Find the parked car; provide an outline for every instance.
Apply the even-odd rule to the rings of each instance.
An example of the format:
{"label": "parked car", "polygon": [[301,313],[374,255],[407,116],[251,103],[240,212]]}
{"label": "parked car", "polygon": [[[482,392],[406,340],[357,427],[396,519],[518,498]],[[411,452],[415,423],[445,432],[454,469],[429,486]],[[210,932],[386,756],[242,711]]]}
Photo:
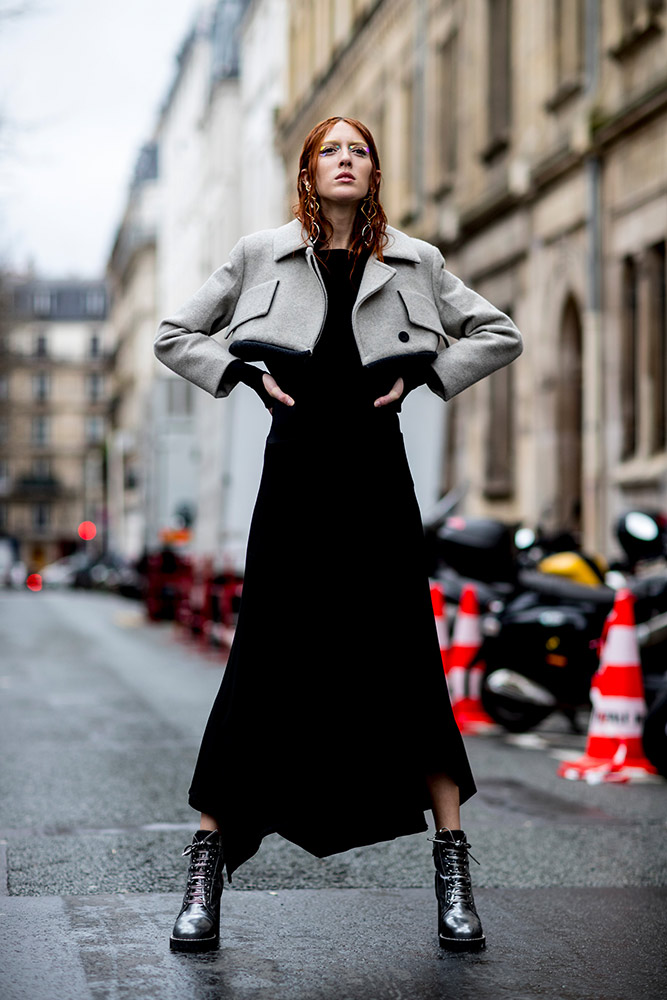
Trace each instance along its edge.
{"label": "parked car", "polygon": [[62,587],[73,586],[76,575],[83,567],[89,559],[86,553],[79,551],[60,558],[42,568],[40,572],[43,586],[52,587]]}

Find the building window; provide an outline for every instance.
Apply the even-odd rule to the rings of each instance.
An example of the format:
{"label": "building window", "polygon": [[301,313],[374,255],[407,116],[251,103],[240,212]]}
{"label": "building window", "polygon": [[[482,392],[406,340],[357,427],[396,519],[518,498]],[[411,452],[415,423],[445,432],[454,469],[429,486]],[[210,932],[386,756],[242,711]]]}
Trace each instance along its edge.
{"label": "building window", "polygon": [[89,345],[89,353],[90,357],[99,357],[101,352],[100,351],[100,338],[97,333],[93,333],[90,338]]}
{"label": "building window", "polygon": [[584,64],[584,5],[583,0],[556,0],[556,58],[557,82],[558,86],[574,82],[579,82],[583,72]]}
{"label": "building window", "polygon": [[51,310],[51,295],[49,291],[39,291],[34,293],[33,300],[33,309],[35,314],[46,316],[50,314]]}
{"label": "building window", "polygon": [[32,382],[33,400],[36,402],[43,402],[47,400],[50,390],[50,383],[48,374],[43,372],[33,374]]}
{"label": "building window", "polygon": [[104,424],[104,417],[95,415],[86,418],[85,429],[86,442],[90,444],[95,444],[103,442],[105,429]]}
{"label": "building window", "polygon": [[435,90],[436,112],[435,130],[436,162],[436,192],[438,193],[451,187],[455,174],[457,162],[457,124],[456,120],[457,98],[457,67],[458,47],[456,34],[452,34],[436,51],[436,83]]}
{"label": "building window", "polygon": [[554,94],[547,103],[546,108],[551,111],[559,107],[573,96],[581,91],[583,84],[585,36],[585,0],[553,0],[553,19],[555,42],[554,50],[555,64]]}
{"label": "building window", "polygon": [[99,373],[91,373],[87,375],[86,383],[87,397],[89,402],[94,403],[98,402],[102,399],[104,386],[104,377]]}
{"label": "building window", "polygon": [[167,382],[167,413],[171,416],[190,416],[193,412],[193,397],[192,384],[184,379],[169,379]]}
{"label": "building window", "polygon": [[488,406],[488,425],[484,495],[489,499],[498,500],[511,498],[514,490],[514,465],[513,461],[514,413],[513,367],[506,366],[491,375],[488,380],[489,401]]}
{"label": "building window", "polygon": [[7,442],[9,434],[9,425],[7,417],[0,417],[0,443],[4,443]]}
{"label": "building window", "polygon": [[45,415],[37,415],[32,417],[31,432],[31,441],[33,445],[42,446],[47,444],[49,440],[50,424],[49,417]]}
{"label": "building window", "polygon": [[134,490],[139,486],[140,482],[139,467],[135,459],[128,461],[124,468],[124,488],[127,490]]}
{"label": "building window", "polygon": [[636,455],[646,456],[664,451],[667,447],[667,340],[666,243],[661,241],[635,257],[627,257],[623,265],[623,306],[622,311],[620,388],[622,424],[621,459],[628,459]]}
{"label": "building window", "polygon": [[32,516],[33,528],[38,531],[48,528],[51,522],[51,510],[50,505],[42,503],[37,503],[32,506]]}
{"label": "building window", "polygon": [[621,370],[621,383],[620,387],[622,428],[621,457],[625,460],[635,453],[637,446],[637,396],[636,392],[637,374],[637,344],[638,340],[637,329],[638,325],[637,314],[637,268],[633,257],[628,257],[623,261],[622,289]]}
{"label": "building window", "polygon": [[511,93],[512,78],[511,45],[511,0],[488,0],[488,79],[487,88],[488,144],[482,156],[488,162],[508,146],[511,123],[512,104]]}
{"label": "building window", "polygon": [[649,398],[648,429],[648,446],[651,453],[664,451],[667,445],[667,315],[666,288],[666,245],[663,241],[649,249],[647,256],[647,354],[646,381]]}
{"label": "building window", "polygon": [[561,318],[558,354],[557,392],[555,403],[556,456],[555,511],[557,529],[578,533],[581,529],[583,500],[583,454],[582,449],[584,400],[582,324],[580,310],[574,296],[570,295],[566,301]]}
{"label": "building window", "polygon": [[7,529],[8,525],[8,505],[5,503],[0,503],[0,529]]}
{"label": "building window", "polygon": [[411,71],[403,79],[400,91],[400,116],[401,126],[400,165],[401,191],[400,216],[403,224],[408,224],[414,217],[416,210],[416,180],[417,160],[419,153],[415,139],[415,96],[414,75]]}
{"label": "building window", "polygon": [[48,352],[48,342],[45,334],[39,334],[35,336],[34,347],[34,352],[36,356],[47,356]]}
{"label": "building window", "polygon": [[8,375],[4,374],[0,374],[0,400],[7,400],[9,397],[9,379]]}
{"label": "building window", "polygon": [[86,295],[86,314],[90,316],[99,316],[104,315],[106,304],[106,297],[103,289],[94,289],[88,291]]}
{"label": "building window", "polygon": [[8,492],[10,484],[9,469],[9,462],[5,459],[0,459],[0,493],[4,494]]}
{"label": "building window", "polygon": [[48,458],[39,457],[33,459],[31,465],[31,476],[35,479],[51,479],[51,464]]}

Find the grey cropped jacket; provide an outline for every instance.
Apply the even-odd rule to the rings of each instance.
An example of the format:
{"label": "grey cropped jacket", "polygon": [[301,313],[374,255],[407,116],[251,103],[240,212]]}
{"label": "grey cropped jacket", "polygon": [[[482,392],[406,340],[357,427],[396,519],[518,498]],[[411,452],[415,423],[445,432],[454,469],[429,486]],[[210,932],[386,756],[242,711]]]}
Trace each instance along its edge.
{"label": "grey cropped jacket", "polygon": [[[238,241],[226,262],[171,316],[161,321],[154,342],[155,356],[169,368],[218,398],[228,395],[237,379],[225,374],[234,359],[270,361],[271,356],[311,356],[323,329],[327,310],[327,297],[312,245],[304,242],[300,221],[295,220],[279,228],[257,232]],[[430,363],[429,385],[444,401],[513,360],[522,352],[522,338],[512,320],[448,271],[437,247],[387,226],[388,241],[382,263],[374,254],[368,258],[352,313],[352,326],[362,365],[367,368],[390,361],[422,359]]]}

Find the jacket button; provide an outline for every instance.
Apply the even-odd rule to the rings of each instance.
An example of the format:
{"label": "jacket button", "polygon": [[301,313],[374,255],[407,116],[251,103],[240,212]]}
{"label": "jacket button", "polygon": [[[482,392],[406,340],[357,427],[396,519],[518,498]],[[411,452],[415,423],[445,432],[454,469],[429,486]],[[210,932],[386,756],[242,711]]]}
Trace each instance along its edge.
{"label": "jacket button", "polygon": [[398,333],[398,338],[401,342],[405,342],[409,341],[409,335],[406,331],[402,331]]}

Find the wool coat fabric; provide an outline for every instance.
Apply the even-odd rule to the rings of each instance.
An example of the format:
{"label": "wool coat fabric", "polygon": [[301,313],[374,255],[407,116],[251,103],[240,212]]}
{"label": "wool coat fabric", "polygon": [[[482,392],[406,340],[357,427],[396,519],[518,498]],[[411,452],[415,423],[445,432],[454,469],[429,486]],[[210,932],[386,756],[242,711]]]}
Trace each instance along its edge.
{"label": "wool coat fabric", "polygon": [[[302,243],[298,223],[241,240],[228,262],[174,316],[160,324],[155,353],[170,367],[214,395],[225,396],[238,376],[238,358],[262,360],[295,405],[274,403],[260,486],[251,524],[238,625],[222,682],[205,730],[189,794],[192,807],[215,817],[220,828],[228,877],[259,849],[263,837],[275,831],[318,857],[428,829],[423,812],[431,807],[427,775],[444,771],[457,783],[463,803],[475,792],[475,784],[450,705],[430,600],[423,530],[396,410],[372,402],[409,368],[412,386],[424,381],[446,398],[513,358],[520,349],[520,336],[509,319],[446,272],[437,249],[393,231],[385,265],[372,256],[351,273],[346,251],[314,252]],[[226,329],[222,344],[210,335]]]}
{"label": "wool coat fabric", "polygon": [[[225,372],[233,360],[265,360],[270,356],[311,357],[324,327],[328,297],[315,263],[313,247],[304,243],[300,221],[295,220],[277,229],[262,231],[240,239],[229,258],[179,310],[160,324],[154,344],[155,355],[169,368],[218,398],[226,396],[236,382],[225,379]],[[369,368],[396,358],[409,364],[428,358],[435,376],[428,384],[445,401],[518,356],[523,348],[520,335],[512,320],[448,271],[439,249],[388,226],[389,244],[383,251],[384,263],[372,256],[366,264],[352,312],[352,328],[362,367]],[[223,332],[222,341],[211,336]]]}

